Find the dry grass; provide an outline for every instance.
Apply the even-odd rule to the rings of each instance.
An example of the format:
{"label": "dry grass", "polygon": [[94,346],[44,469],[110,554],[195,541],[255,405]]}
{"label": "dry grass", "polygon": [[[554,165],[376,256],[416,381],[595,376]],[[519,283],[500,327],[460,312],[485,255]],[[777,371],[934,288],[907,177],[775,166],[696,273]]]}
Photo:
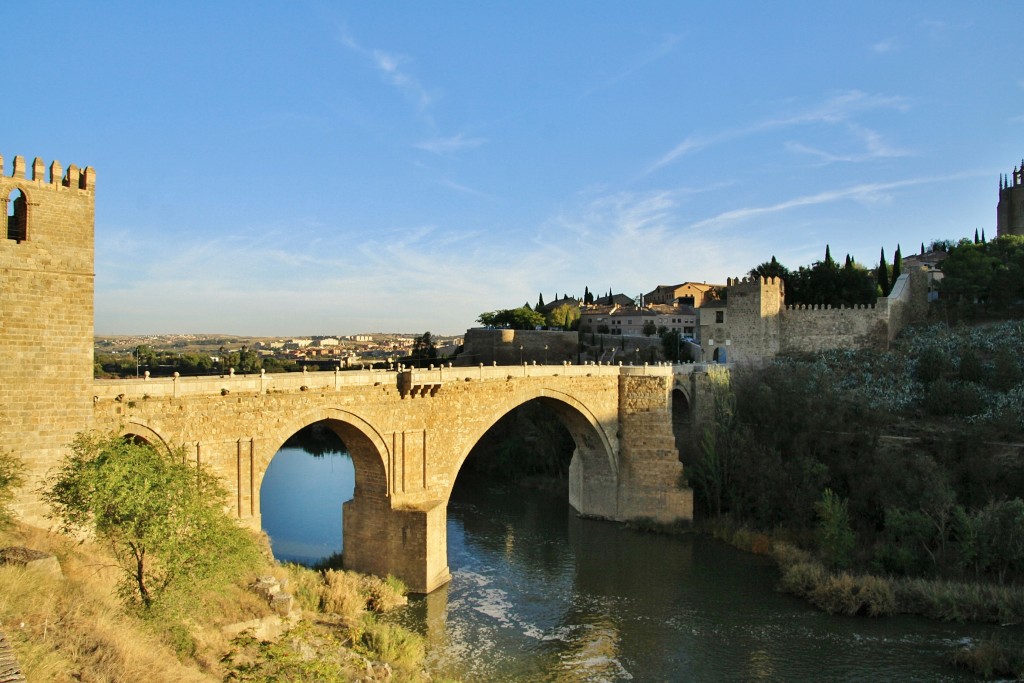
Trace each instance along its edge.
{"label": "dry grass", "polygon": [[65,579],[19,567],[0,565],[0,625],[10,640],[25,674],[30,681],[83,681],[106,682],[147,680],[152,683],[167,681],[211,681],[220,679],[211,671],[204,672],[194,663],[183,663],[157,633],[141,620],[125,613],[114,592],[118,572],[91,546],[76,544],[63,537],[51,535],[42,530],[19,526],[0,537],[2,545],[25,545],[56,554],[61,562]]}
{"label": "dry grass", "polygon": [[[223,681],[233,661],[223,655],[232,651],[236,660],[256,661],[253,681],[274,681],[289,671],[299,677],[291,680],[346,680],[366,674],[367,661],[389,662],[397,680],[420,681],[425,647],[421,636],[375,620],[373,616],[407,602],[399,582],[334,570],[319,572],[299,567],[268,564],[258,572],[277,576],[304,612],[314,617],[275,643],[225,636],[223,626],[270,615],[268,605],[245,587],[256,576],[240,577],[237,585],[204,595],[200,605],[184,616],[127,610],[115,591],[121,571],[99,547],[22,524],[0,532],[0,546],[21,545],[52,553],[59,559],[65,578],[13,566],[0,566],[0,630],[6,634],[29,681],[144,682]],[[356,651],[343,649],[346,643]]]}

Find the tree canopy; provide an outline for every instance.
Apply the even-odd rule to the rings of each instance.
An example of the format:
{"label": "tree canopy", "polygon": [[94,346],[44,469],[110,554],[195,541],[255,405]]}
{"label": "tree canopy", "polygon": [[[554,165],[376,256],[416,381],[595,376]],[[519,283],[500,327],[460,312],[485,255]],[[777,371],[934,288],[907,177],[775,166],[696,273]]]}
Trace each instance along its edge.
{"label": "tree canopy", "polygon": [[556,327],[565,330],[572,330],[577,329],[580,318],[580,311],[579,307],[566,304],[562,304],[551,310],[547,315],[546,322],[549,327]]}
{"label": "tree canopy", "polygon": [[988,242],[973,242],[966,238],[948,249],[950,255],[941,265],[943,277],[938,287],[943,298],[950,305],[965,303],[989,304],[998,308],[1004,308],[1024,298],[1024,236],[1004,235]]}
{"label": "tree canopy", "polygon": [[89,531],[110,548],[122,571],[121,594],[127,601],[147,608],[171,604],[170,596],[187,597],[196,589],[230,578],[260,560],[254,539],[227,516],[223,509],[226,494],[213,475],[186,464],[184,448],[161,452],[147,444],[126,441],[117,435],[79,434],[71,445],[71,450],[42,493],[65,532]]}
{"label": "tree canopy", "polygon": [[429,331],[415,338],[410,353],[409,360],[413,362],[427,362],[438,357],[436,346]]}
{"label": "tree canopy", "polygon": [[543,326],[546,322],[544,316],[526,306],[513,309],[503,309],[480,314],[478,321],[485,326],[510,328],[520,330],[528,330]]}
{"label": "tree canopy", "polygon": [[877,295],[875,280],[870,272],[847,255],[842,268],[831,256],[830,249],[827,245],[824,260],[815,262],[809,267],[800,266],[795,272],[790,270],[772,257],[771,261],[762,263],[750,271],[750,277],[780,277],[785,283],[787,304],[850,306],[874,303]]}

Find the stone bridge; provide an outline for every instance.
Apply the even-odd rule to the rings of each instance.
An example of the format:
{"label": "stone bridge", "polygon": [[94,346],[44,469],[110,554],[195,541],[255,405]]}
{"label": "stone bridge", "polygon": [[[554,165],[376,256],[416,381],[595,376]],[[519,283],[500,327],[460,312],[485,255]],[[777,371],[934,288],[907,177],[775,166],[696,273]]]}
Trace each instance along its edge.
{"label": "stone bridge", "polygon": [[99,380],[94,383],[93,427],[139,437],[152,445],[174,447],[184,444],[193,463],[217,474],[230,492],[230,508],[244,523],[260,528],[260,488],[271,459],[286,440],[304,426],[324,421],[342,440],[351,454],[355,472],[355,495],[343,507],[344,567],[378,575],[395,574],[415,592],[429,592],[449,581],[446,544],[446,508],[456,477],[471,449],[501,417],[528,401],[539,401],[558,416],[577,444],[570,466],[569,502],[580,514],[615,520],[650,518],[665,522],[692,518],[692,492],[680,484],[682,472],[673,428],[691,420],[702,366],[624,366],[567,364],[430,368],[425,370],[310,372],[268,375],[119,380]]}

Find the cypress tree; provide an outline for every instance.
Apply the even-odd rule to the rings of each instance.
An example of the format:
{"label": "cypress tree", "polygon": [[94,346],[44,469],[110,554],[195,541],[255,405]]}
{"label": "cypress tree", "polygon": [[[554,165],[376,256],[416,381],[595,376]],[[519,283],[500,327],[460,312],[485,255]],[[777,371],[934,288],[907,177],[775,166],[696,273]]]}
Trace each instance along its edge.
{"label": "cypress tree", "polygon": [[853,265],[853,261],[850,254],[846,254],[844,266],[844,270],[848,270],[852,269]]}
{"label": "cypress tree", "polygon": [[921,244],[920,250],[920,254],[923,255],[925,254],[925,247],[923,241]]}
{"label": "cypress tree", "polygon": [[974,244],[978,244],[980,242],[978,229],[976,229],[974,235]]}
{"label": "cypress tree", "polygon": [[982,244],[986,244],[987,243],[984,229],[982,229],[981,236],[981,242]]}
{"label": "cypress tree", "polygon": [[902,261],[900,244],[898,244],[894,257],[891,278],[891,283],[894,284],[901,274],[901,261]]}
{"label": "cypress tree", "polygon": [[889,279],[888,266],[884,252],[884,246],[880,253],[880,258],[878,267],[876,271],[876,277],[882,296],[887,296],[889,292],[890,283]]}
{"label": "cypress tree", "polygon": [[830,268],[834,268],[836,265],[831,256],[830,251],[830,247],[827,243],[826,247],[825,258],[825,263],[826,267]]}
{"label": "cypress tree", "polygon": [[543,309],[544,305],[544,300],[543,295],[541,292],[539,295],[538,302],[536,307],[537,311]]}

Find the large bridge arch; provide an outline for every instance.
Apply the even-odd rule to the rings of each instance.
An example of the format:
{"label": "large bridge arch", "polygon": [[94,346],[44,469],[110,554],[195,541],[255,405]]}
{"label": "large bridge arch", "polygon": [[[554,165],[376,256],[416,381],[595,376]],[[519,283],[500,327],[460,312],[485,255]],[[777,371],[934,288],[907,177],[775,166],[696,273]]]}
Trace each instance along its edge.
{"label": "large bridge arch", "polygon": [[570,394],[549,388],[540,388],[535,391],[516,395],[493,406],[488,415],[459,447],[459,452],[449,479],[451,483],[445,496],[444,505],[448,503],[456,480],[470,453],[488,431],[504,417],[527,403],[538,402],[554,413],[569,433],[575,445],[570,467],[569,503],[581,514],[600,517],[614,517],[614,491],[617,485],[619,468],[617,449],[605,427],[589,407]]}
{"label": "large bridge arch", "polygon": [[383,499],[387,497],[388,488],[386,465],[390,456],[390,450],[380,431],[362,417],[352,412],[337,408],[319,407],[293,416],[262,439],[268,446],[258,452],[256,480],[256,491],[260,490],[271,461],[287,440],[302,429],[315,423],[325,423],[343,442],[352,459],[355,472],[355,496],[369,496]]}

